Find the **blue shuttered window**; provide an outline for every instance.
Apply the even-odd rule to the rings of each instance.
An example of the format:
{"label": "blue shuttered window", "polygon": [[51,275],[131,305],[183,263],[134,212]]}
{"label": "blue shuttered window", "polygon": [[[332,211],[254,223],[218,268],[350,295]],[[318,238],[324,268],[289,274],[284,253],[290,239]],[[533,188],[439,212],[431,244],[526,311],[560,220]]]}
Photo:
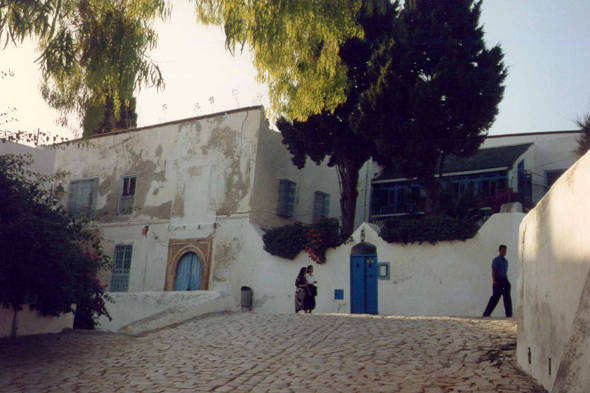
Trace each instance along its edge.
{"label": "blue shuttered window", "polygon": [[320,220],[324,217],[326,217],[329,215],[330,195],[326,193],[317,191],[314,196],[314,200],[313,221],[315,222]]}
{"label": "blue shuttered window", "polygon": [[279,186],[279,194],[277,210],[277,214],[284,217],[289,218],[293,216],[295,197],[296,183],[285,179],[281,179]]}
{"label": "blue shuttered window", "polygon": [[118,245],[115,247],[114,264],[114,268],[112,274],[110,286],[110,292],[127,292],[128,288],[130,272],[130,267],[132,255],[132,245]]}
{"label": "blue shuttered window", "polygon": [[96,204],[98,192],[98,178],[91,178],[93,179],[75,180],[71,181],[69,187],[67,209],[69,213],[79,215],[88,218],[93,218],[96,208]]}
{"label": "blue shuttered window", "polygon": [[137,176],[121,176],[120,187],[119,199],[118,208],[118,215],[129,215],[133,214],[135,195],[137,179]]}

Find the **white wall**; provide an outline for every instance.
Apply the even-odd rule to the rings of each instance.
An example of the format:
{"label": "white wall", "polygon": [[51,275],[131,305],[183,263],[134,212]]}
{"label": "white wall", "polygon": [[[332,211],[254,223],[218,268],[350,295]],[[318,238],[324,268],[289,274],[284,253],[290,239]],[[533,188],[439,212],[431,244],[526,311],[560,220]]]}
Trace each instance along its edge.
{"label": "white wall", "polygon": [[35,173],[47,175],[53,174],[55,155],[54,149],[50,148],[36,148],[21,144],[6,141],[3,144],[0,140],[0,155],[11,154],[21,155],[30,154],[34,162],[28,169]]}
{"label": "white wall", "polygon": [[[354,243],[328,251],[326,265],[314,265],[314,275],[318,282],[317,312],[350,313],[350,251],[353,245],[360,241],[360,229],[365,228],[366,241],[376,245],[379,261],[391,263],[391,280],[378,280],[379,313],[383,315],[426,316],[481,316],[492,293],[491,266],[492,259],[498,255],[498,245],[503,244],[508,245],[509,277],[513,284],[513,304],[516,309],[516,272],[518,227],[525,214],[519,213],[504,213],[493,215],[474,238],[465,242],[444,242],[433,245],[391,245],[385,242],[366,223],[354,233]],[[241,286],[249,286],[254,290],[254,311],[267,313],[294,312],[294,282],[300,268],[313,263],[303,251],[293,261],[274,257],[264,251],[260,233],[248,223],[235,221],[224,223],[221,227],[231,227],[225,236],[236,236],[234,244],[244,244],[234,252],[239,258],[226,269],[228,288],[238,306]],[[344,300],[334,300],[334,289],[344,289]],[[492,316],[505,316],[501,301]]]}
{"label": "white wall", "polygon": [[[96,225],[99,229],[106,255],[113,255],[115,245],[133,245],[129,287],[130,292],[163,291],[165,287],[169,240],[174,239],[212,239],[211,265],[208,288],[229,290],[227,269],[243,259],[233,250],[247,248],[242,232],[231,228],[247,225],[252,222],[268,227],[285,224],[291,221],[276,216],[279,180],[285,178],[297,182],[294,218],[303,222],[310,222],[312,218],[314,192],[321,191],[331,195],[330,216],[340,217],[338,177],[334,168],[309,163],[301,171],[292,165],[290,153],[282,143],[281,135],[269,129],[262,107],[253,107],[220,114],[179,121],[156,126],[92,137],[88,146],[74,144],[64,145],[56,151],[56,171],[67,171],[71,174],[65,179],[64,186],[74,179],[99,177]],[[120,180],[122,175],[138,175],[135,202],[137,210],[131,217],[116,215]],[[111,273],[100,276],[102,282],[108,284]]]}
{"label": "white wall", "polygon": [[[105,315],[100,317],[98,329],[116,332],[128,325],[135,323],[136,326],[130,326],[127,332],[139,333],[138,325],[151,325],[149,330],[184,321],[189,318],[201,315],[203,311],[216,312],[226,311],[225,301],[212,309],[206,308],[220,298],[220,294],[209,291],[160,291],[153,292],[109,293],[114,302],[106,302],[106,308],[112,318],[111,322]],[[194,310],[198,308],[202,310]]]}
{"label": "white wall", "polygon": [[[283,143],[281,134],[268,129],[266,122],[261,125],[260,137],[256,159],[256,173],[251,217],[253,222],[263,227],[272,227],[285,225],[297,221],[304,223],[312,223],[313,217],[315,192],[320,191],[330,195],[329,217],[341,218],[340,199],[340,189],[336,167],[330,167],[326,165],[328,158],[319,166],[308,158],[304,168],[299,169],[292,164],[292,155]],[[279,183],[282,178],[296,183],[296,192],[292,219],[283,218],[276,215],[279,195]],[[364,210],[370,197],[366,190],[367,170],[369,183],[371,178],[370,170],[372,166],[367,163],[360,171],[358,188],[359,192],[355,222],[355,228],[361,224],[365,215]]]}
{"label": "white wall", "polygon": [[13,333],[13,322],[15,322],[16,331],[15,337],[22,336],[51,333],[60,333],[65,329],[69,329],[73,328],[74,315],[71,313],[66,313],[62,314],[58,317],[43,317],[34,310],[30,310],[28,305],[24,305],[22,310],[16,313],[16,321],[14,321],[14,312],[12,308],[4,308],[0,303],[0,337],[11,337]]}
{"label": "white wall", "polygon": [[[518,341],[517,356],[519,365],[551,391],[564,350],[571,335],[571,329],[580,301],[580,297],[590,270],[590,244],[588,240],[588,231],[590,220],[590,155],[587,154],[569,169],[556,183],[549,192],[525,218],[520,227],[520,252],[518,293],[521,300],[518,312]],[[552,374],[549,376],[549,359],[551,359]],[[531,352],[531,364],[528,360],[529,347]]]}

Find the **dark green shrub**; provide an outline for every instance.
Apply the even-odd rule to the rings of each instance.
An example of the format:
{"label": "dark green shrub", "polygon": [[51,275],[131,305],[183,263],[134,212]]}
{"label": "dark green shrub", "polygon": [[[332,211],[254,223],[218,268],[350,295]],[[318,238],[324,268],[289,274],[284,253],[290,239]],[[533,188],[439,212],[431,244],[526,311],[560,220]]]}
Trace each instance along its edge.
{"label": "dark green shrub", "polygon": [[479,228],[477,222],[468,217],[462,217],[456,218],[440,214],[438,215],[423,216],[422,218],[402,219],[396,218],[386,221],[380,235],[383,239],[389,243],[400,243],[404,244],[417,242],[420,244],[427,242],[434,244],[440,241],[465,240],[474,237]]}
{"label": "dark green shrub", "polygon": [[104,292],[104,288],[96,277],[100,270],[108,270],[111,266],[110,259],[104,253],[99,240],[87,229],[88,223],[70,216],[53,197],[50,188],[45,186],[53,181],[54,177],[31,174],[26,168],[33,162],[30,157],[7,154],[0,156],[0,259],[0,302],[18,311],[26,304],[43,316],[58,316],[72,311],[72,305],[87,304],[86,311],[94,322],[103,314],[110,318],[103,302],[110,299]]}
{"label": "dark green shrub", "polygon": [[319,221],[305,226],[300,223],[296,223],[280,227],[267,230],[263,238],[264,250],[273,255],[288,259],[294,259],[300,251],[305,250],[309,255],[311,259],[320,264],[325,263],[325,254],[327,249],[337,247],[343,243],[339,221],[335,218],[326,218]]}
{"label": "dark green shrub", "polygon": [[273,255],[293,260],[304,247],[306,228],[302,223],[296,223],[267,230],[263,237],[264,250]]}

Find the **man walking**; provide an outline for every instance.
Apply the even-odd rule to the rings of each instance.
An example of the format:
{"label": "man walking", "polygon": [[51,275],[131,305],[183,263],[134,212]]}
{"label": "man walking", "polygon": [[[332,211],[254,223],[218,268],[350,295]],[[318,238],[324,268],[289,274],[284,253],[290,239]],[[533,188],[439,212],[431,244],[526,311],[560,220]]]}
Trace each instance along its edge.
{"label": "man walking", "polygon": [[500,245],[499,250],[499,256],[493,259],[492,266],[493,290],[493,294],[490,299],[483,316],[485,317],[489,317],[495,308],[501,296],[503,297],[505,311],[506,317],[512,317],[512,304],[510,292],[511,290],[511,285],[507,278],[508,262],[505,257],[507,249],[506,245]]}

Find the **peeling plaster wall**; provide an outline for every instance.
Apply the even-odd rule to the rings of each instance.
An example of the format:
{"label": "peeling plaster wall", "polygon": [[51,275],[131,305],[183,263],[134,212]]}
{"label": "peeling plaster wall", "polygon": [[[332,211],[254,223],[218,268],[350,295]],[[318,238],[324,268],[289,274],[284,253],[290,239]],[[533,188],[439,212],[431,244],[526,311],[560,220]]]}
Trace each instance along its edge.
{"label": "peeling plaster wall", "polygon": [[[282,141],[281,134],[269,129],[266,120],[262,119],[260,135],[260,141],[256,158],[256,171],[254,191],[252,202],[252,222],[264,227],[273,227],[285,225],[297,221],[308,223],[313,222],[313,212],[315,192],[320,191],[330,195],[329,216],[341,219],[339,181],[337,172],[335,167],[328,167],[325,162],[318,166],[308,159],[304,168],[300,169],[293,165],[291,160],[292,156]],[[296,183],[296,192],[294,206],[293,217],[288,219],[276,215],[278,203],[280,179],[290,180]],[[372,166],[367,163],[360,171],[359,182],[359,196],[357,202],[356,227],[361,224],[365,217],[366,199],[371,195],[366,191],[367,172]],[[370,182],[371,172],[368,178]]]}
{"label": "peeling plaster wall", "polygon": [[[260,125],[264,118],[263,107],[253,107],[215,116],[191,119],[138,130],[133,130],[90,138],[88,146],[69,144],[56,151],[55,171],[69,171],[63,185],[67,190],[70,180],[99,177],[99,193],[97,203],[97,225],[100,230],[106,253],[113,256],[115,245],[133,245],[129,287],[129,292],[165,290],[169,239],[193,239],[213,237],[214,245],[218,217],[239,215],[247,220],[254,187],[254,175]],[[137,175],[135,203],[136,210],[133,215],[117,216],[117,208],[120,189],[120,180],[122,175]],[[103,282],[109,284],[110,273],[100,276]],[[67,204],[67,196],[62,203]]]}
{"label": "peeling plaster wall", "polygon": [[[550,391],[554,383],[567,342],[580,337],[572,337],[572,325],[578,313],[587,311],[578,309],[582,292],[590,270],[590,244],[588,240],[588,226],[590,222],[590,155],[587,154],[569,169],[554,185],[549,192],[525,218],[520,227],[520,250],[518,291],[520,302],[518,313],[518,336],[517,359],[520,366],[538,380]],[[577,359],[568,359],[568,363],[574,364],[585,356],[588,360],[590,348],[588,344]],[[528,359],[529,347],[531,352],[531,363]],[[551,359],[551,376],[549,372],[549,359]]]}
{"label": "peeling plaster wall", "polygon": [[[326,265],[314,265],[314,276],[319,281],[316,312],[350,313],[350,253],[352,246],[360,241],[360,230],[364,227],[367,241],[377,246],[379,262],[390,262],[391,280],[378,280],[379,313],[383,315],[428,316],[481,316],[492,293],[491,264],[493,258],[498,255],[498,246],[505,243],[508,247],[509,277],[513,285],[513,305],[517,307],[516,288],[517,275],[518,229],[524,213],[503,213],[494,215],[486,223],[475,238],[464,242],[445,242],[434,245],[392,245],[384,242],[370,226],[363,224],[353,235],[354,243],[328,251]],[[255,226],[239,220],[228,220],[220,223],[218,239],[225,238],[220,244],[231,245],[223,250],[217,249],[215,260],[214,275],[228,275],[224,282],[213,283],[219,291],[225,288],[234,298],[235,307],[239,306],[241,285],[253,288],[254,307],[255,312],[274,313],[294,311],[294,282],[300,268],[313,264],[303,251],[293,261],[275,257],[263,251],[262,232]],[[334,300],[334,289],[344,289],[344,300]],[[499,304],[492,316],[504,316],[503,304]]]}

